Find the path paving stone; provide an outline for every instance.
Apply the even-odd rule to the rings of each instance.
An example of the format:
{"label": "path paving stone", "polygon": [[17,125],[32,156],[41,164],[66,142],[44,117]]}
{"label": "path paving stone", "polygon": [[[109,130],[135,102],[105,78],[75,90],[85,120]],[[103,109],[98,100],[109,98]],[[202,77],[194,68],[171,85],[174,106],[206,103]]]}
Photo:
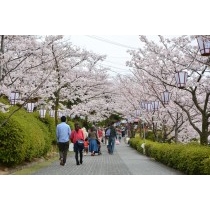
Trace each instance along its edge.
{"label": "path paving stone", "polygon": [[67,163],[65,166],[60,166],[59,159],[47,167],[40,169],[32,175],[181,175],[182,173],[157,162],[154,160],[139,153],[134,149],[129,146],[122,141],[119,145],[115,145],[115,151],[113,155],[108,154],[106,146],[102,144],[101,152],[102,150],[102,155],[91,156],[90,153],[86,156],[84,156],[84,160],[82,165],[76,165],[76,163],[73,152],[69,153],[68,152]]}

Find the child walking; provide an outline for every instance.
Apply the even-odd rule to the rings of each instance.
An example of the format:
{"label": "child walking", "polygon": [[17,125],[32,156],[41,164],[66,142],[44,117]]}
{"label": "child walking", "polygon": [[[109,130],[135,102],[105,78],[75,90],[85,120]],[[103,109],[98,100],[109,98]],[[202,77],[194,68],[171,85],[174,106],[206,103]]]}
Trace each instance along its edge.
{"label": "child walking", "polygon": [[86,138],[84,142],[84,156],[87,155],[88,155],[88,149],[89,145],[88,138]]}

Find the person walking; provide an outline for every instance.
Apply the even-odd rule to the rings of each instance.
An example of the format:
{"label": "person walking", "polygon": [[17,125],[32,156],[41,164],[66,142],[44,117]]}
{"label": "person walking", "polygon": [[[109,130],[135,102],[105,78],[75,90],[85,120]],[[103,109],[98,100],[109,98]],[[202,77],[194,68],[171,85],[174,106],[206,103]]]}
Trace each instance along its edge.
{"label": "person walking", "polygon": [[106,144],[105,135],[105,128],[102,128],[102,143],[105,144]]}
{"label": "person walking", "polygon": [[88,138],[88,133],[85,127],[81,128],[83,132],[84,138],[84,139]]}
{"label": "person walking", "polygon": [[117,126],[116,129],[117,140],[120,142],[121,142],[122,134],[122,132],[120,126]]}
{"label": "person walking", "polygon": [[88,154],[89,148],[88,150],[89,146],[89,143],[88,138],[85,138],[84,145],[84,155],[88,155]]}
{"label": "person walking", "polygon": [[109,143],[110,129],[110,124],[108,124],[108,125],[105,129],[105,145],[107,146],[107,150],[109,154]]}
{"label": "person walking", "polygon": [[96,155],[94,154],[98,152],[98,148],[97,141],[98,137],[97,136],[97,132],[95,128],[93,127],[91,127],[88,135],[89,143],[89,151],[91,152],[91,156],[92,156]]}
{"label": "person walking", "polygon": [[113,121],[110,127],[110,133],[108,143],[108,148],[109,154],[111,154],[112,155],[114,151],[115,142],[116,136],[117,138],[116,130],[114,126],[114,122]]}
{"label": "person walking", "polygon": [[67,154],[69,147],[69,139],[71,134],[71,130],[70,126],[66,123],[66,118],[67,117],[63,116],[61,118],[61,123],[57,125],[56,130],[56,136],[59,150],[59,154],[60,158],[59,157],[60,163],[60,165],[64,166],[66,163]]}
{"label": "person walking", "polygon": [[[75,128],[72,132],[70,138],[71,142],[74,144],[74,148],[76,163],[76,165],[79,165],[83,163],[83,155],[84,143],[85,137],[84,139],[84,134],[78,123],[75,123],[74,128]],[[80,154],[80,161],[78,155]]]}
{"label": "person walking", "polygon": [[103,133],[102,128],[99,127],[97,130],[98,142],[99,140],[100,144],[102,143]]}
{"label": "person walking", "polygon": [[121,135],[123,140],[126,141],[124,140],[125,136],[125,130],[126,132],[124,124],[121,128]]}

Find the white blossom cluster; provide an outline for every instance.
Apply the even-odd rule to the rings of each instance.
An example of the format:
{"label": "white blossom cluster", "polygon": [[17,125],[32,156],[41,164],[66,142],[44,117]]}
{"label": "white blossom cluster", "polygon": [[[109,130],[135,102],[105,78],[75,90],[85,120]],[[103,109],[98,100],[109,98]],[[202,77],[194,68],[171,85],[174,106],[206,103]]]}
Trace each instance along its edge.
{"label": "white blossom cluster", "polygon": [[[22,103],[35,98],[44,101],[48,109],[64,110],[67,115],[72,117],[76,116],[87,117],[89,121],[96,122],[107,118],[113,113],[118,113],[122,116],[133,120],[134,118],[143,119],[149,125],[154,124],[154,119],[158,126],[162,128],[169,138],[174,137],[179,141],[189,141],[194,138],[200,138],[204,143],[210,134],[209,124],[210,112],[210,71],[209,67],[210,61],[209,57],[201,56],[195,36],[178,36],[174,37],[164,36],[158,36],[159,40],[158,42],[149,39],[145,36],[140,35],[139,40],[143,47],[138,50],[130,50],[128,52],[132,58],[125,64],[131,68],[131,74],[125,76],[119,75],[112,79],[108,73],[108,69],[103,67],[106,56],[93,53],[75,46],[61,36],[1,36],[4,44],[4,48],[0,55],[0,85],[1,95],[5,95],[9,98],[12,91],[18,90],[21,94]],[[175,79],[175,74],[179,72],[187,72],[186,85],[181,89],[179,89]],[[149,111],[141,106],[142,101],[148,104],[155,101],[159,101],[159,107],[158,111]],[[170,94],[170,99],[167,105],[163,103],[162,94],[167,90]],[[204,35],[205,40],[209,39],[209,35]],[[39,107],[39,101],[36,106]]]}

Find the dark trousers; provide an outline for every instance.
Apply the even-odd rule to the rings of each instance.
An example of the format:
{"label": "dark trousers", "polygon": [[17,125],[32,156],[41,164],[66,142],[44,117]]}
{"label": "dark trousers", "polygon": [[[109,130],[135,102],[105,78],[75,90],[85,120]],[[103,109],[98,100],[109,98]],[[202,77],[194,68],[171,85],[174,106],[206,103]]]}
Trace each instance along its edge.
{"label": "dark trousers", "polygon": [[115,138],[117,137],[110,136],[109,139],[108,144],[108,148],[109,154],[113,154],[114,150],[115,142]]}
{"label": "dark trousers", "polygon": [[66,163],[67,154],[69,147],[69,141],[67,142],[59,142],[58,145],[59,151],[60,159],[62,159],[64,164]]}
{"label": "dark trousers", "polygon": [[[77,164],[82,163],[83,155],[84,144],[82,145],[78,145],[77,141],[74,145],[74,149],[76,162]],[[80,161],[79,159],[80,156]]]}

